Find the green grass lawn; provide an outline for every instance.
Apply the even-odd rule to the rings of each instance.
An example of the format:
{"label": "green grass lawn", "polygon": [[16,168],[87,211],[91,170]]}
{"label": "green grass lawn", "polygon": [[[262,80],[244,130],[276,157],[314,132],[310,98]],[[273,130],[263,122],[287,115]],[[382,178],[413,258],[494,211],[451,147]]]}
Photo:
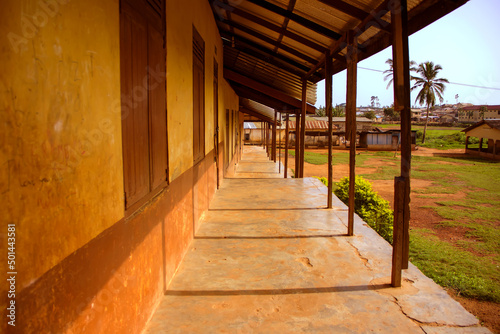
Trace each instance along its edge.
{"label": "green grass lawn", "polygon": [[[465,239],[455,243],[444,241],[436,236],[436,230],[415,228],[411,230],[410,252],[411,262],[440,285],[454,289],[457,293],[466,297],[500,303],[500,163],[468,157],[458,158],[428,157],[413,156],[412,161],[412,179],[433,180],[433,185],[427,189],[414,190],[412,195],[429,199],[429,204],[444,220],[435,228],[458,226],[465,229]],[[400,162],[393,152],[361,152],[356,157],[356,165],[362,167],[371,167],[369,159],[376,158],[388,163],[377,167],[376,173],[361,175],[369,180],[387,180],[399,175]],[[313,152],[306,152],[305,159],[308,163],[327,164],[327,155]],[[333,164],[348,164],[348,152],[334,153]],[[465,193],[465,198],[458,200],[438,198],[432,194],[454,194],[461,191]]]}

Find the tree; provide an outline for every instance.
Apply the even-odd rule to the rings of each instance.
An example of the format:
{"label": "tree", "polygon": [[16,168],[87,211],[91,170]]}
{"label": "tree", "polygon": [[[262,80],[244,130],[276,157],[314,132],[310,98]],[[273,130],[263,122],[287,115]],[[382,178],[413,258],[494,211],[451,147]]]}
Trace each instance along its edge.
{"label": "tree", "polygon": [[345,115],[344,108],[337,104],[332,110],[332,117],[344,117]]}
{"label": "tree", "polygon": [[[384,76],[384,81],[390,80],[389,81],[386,88],[387,89],[389,89],[390,86],[393,82],[393,61],[391,58],[387,59],[385,63],[389,65],[389,69],[386,70],[382,73],[386,76]],[[417,66],[416,68],[417,63],[416,62],[412,60],[409,64],[410,68],[410,72],[416,72],[417,70]]]}
{"label": "tree", "polygon": [[[345,115],[345,114],[342,107],[338,105],[337,105],[333,108],[332,106],[332,117],[344,117]],[[326,107],[322,106],[320,106],[320,107],[316,109],[316,115],[320,117],[324,117],[329,115],[326,114]]]}
{"label": "tree", "polygon": [[364,113],[363,116],[367,118],[372,120],[376,118],[376,115],[374,111],[368,111]]}
{"label": "tree", "polygon": [[322,117],[326,116],[326,107],[324,106],[320,106],[320,107],[316,109],[316,113],[315,114],[320,117]]}
{"label": "tree", "polygon": [[397,120],[398,120],[399,116],[398,118],[399,115],[395,112],[393,107],[386,107],[388,108],[384,108],[383,113],[384,111],[384,115],[392,121]]}
{"label": "tree", "polygon": [[436,94],[441,104],[443,101],[443,93],[445,89],[445,85],[444,84],[449,82],[446,78],[437,78],[438,72],[443,68],[438,64],[434,65],[433,62],[428,61],[418,65],[416,72],[418,76],[412,77],[415,82],[411,90],[420,89],[415,101],[421,105],[425,104],[427,108],[426,116],[426,120],[423,132],[422,143],[425,143],[425,138],[429,115],[429,109],[435,105],[436,101]]}
{"label": "tree", "polygon": [[374,106],[378,106],[380,105],[378,96],[371,96],[371,107],[374,108],[376,107]]}

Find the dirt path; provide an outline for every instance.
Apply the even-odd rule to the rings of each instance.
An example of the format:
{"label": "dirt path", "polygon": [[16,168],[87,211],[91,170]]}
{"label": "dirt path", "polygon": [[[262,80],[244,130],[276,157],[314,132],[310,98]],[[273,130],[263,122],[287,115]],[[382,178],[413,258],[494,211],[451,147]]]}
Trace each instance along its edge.
{"label": "dirt path", "polygon": [[[462,192],[451,194],[426,194],[426,199],[413,192],[420,189],[428,189],[434,181],[430,180],[412,179],[411,185],[412,189],[411,201],[410,205],[411,215],[410,226],[418,228],[426,228],[435,232],[440,239],[451,244],[457,244],[458,241],[467,239],[466,234],[468,230],[462,227],[444,227],[438,224],[444,220],[430,207],[438,205],[435,202],[443,198],[450,199],[462,199],[467,195]],[[500,333],[500,304],[469,299],[459,296],[453,291],[448,291],[450,295],[458,301],[470,312],[482,320],[487,327],[495,333]],[[394,192],[394,180],[371,180],[374,190],[378,192],[382,198],[388,200],[393,208]],[[412,154],[416,156],[430,156],[453,157],[461,156],[465,153],[463,149],[440,150],[421,147]],[[356,174],[367,174],[376,173],[377,167],[387,165],[387,161],[374,157],[366,161],[365,166],[356,168]],[[327,165],[314,165],[306,162],[304,168],[304,177],[311,177],[316,176],[321,177],[328,177]],[[349,175],[349,164],[341,164],[333,166],[333,181],[336,182]],[[294,157],[290,156],[289,161],[289,169],[295,169],[294,162]],[[319,153],[327,153],[327,150],[310,150]],[[349,152],[335,150],[334,154],[340,152]],[[429,196],[435,197],[432,200]]]}

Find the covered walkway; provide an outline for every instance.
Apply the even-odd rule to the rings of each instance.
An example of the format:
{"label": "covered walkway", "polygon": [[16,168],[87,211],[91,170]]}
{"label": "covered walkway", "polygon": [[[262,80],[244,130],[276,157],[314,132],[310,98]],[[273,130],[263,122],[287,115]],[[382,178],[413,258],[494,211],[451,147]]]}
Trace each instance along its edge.
{"label": "covered walkway", "polygon": [[490,333],[487,329],[479,327],[477,319],[465,310],[442,289],[412,265],[403,274],[402,288],[391,288],[391,246],[356,216],[353,237],[347,237],[347,207],[334,197],[333,209],[326,209],[327,189],[319,180],[313,178],[293,179],[279,178],[278,165],[268,160],[262,147],[244,147],[242,160],[237,167],[235,175],[225,180],[206,214],[193,242],[148,326],[146,333],[365,333],[369,332],[390,333]]}

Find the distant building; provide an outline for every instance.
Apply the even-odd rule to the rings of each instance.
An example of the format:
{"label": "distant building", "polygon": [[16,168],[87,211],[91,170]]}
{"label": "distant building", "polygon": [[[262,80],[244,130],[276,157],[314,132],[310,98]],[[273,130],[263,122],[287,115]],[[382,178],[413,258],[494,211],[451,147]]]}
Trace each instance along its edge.
{"label": "distant building", "polygon": [[[400,137],[401,131],[399,130],[384,130],[376,127],[373,131],[365,131],[361,132],[359,139],[359,145],[361,148],[365,148],[369,150],[376,150],[391,151],[400,150],[401,141]],[[412,130],[411,135],[411,149],[415,151],[416,143],[416,130]]]}
{"label": "distant building", "polygon": [[[458,112],[458,121],[461,123],[474,123],[478,122],[482,120],[496,120],[500,119],[500,105],[474,105],[472,106],[462,107]],[[484,114],[483,113],[482,107],[485,107]]]}
{"label": "distant building", "polygon": [[[467,154],[475,155],[500,160],[500,120],[483,120],[461,131],[466,133],[466,145],[465,149]],[[479,143],[478,147],[471,147],[469,138],[471,137],[479,138]]]}

